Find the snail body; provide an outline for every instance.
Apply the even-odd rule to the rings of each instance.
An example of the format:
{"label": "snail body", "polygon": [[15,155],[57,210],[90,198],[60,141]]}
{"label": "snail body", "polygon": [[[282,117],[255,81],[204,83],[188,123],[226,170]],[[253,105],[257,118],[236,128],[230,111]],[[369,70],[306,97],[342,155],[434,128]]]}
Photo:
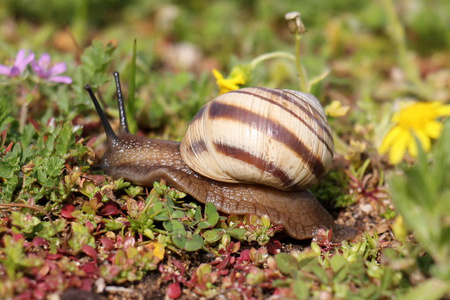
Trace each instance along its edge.
{"label": "snail body", "polygon": [[[169,141],[150,139],[130,134],[127,125],[118,73],[114,72],[116,83],[122,132],[118,136],[114,133],[90,87],[86,86],[99,115],[108,138],[108,147],[101,160],[101,169],[114,178],[123,178],[139,185],[152,186],[154,181],[163,179],[170,185],[190,195],[202,203],[213,202],[219,211],[229,214],[245,214],[268,215],[273,223],[282,224],[287,234],[296,239],[306,239],[314,237],[320,229],[333,229],[334,240],[352,239],[356,233],[355,229],[335,224],[330,215],[307,188],[325,175],[331,163],[333,144],[330,130],[322,108],[317,99],[310,95],[294,91],[263,88],[247,88],[221,95],[204,106],[193,119],[181,143]],[[287,126],[279,124],[288,120],[294,125]]]}

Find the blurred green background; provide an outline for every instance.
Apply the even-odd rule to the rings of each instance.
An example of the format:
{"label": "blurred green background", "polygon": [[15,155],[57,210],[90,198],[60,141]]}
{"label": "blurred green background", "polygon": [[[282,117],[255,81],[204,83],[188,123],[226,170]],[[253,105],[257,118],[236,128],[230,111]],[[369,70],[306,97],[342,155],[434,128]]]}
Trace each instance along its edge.
{"label": "blurred green background", "polygon": [[[82,88],[86,82],[105,90],[104,98],[107,103],[112,103],[113,85],[81,73],[76,69],[82,62],[80,58],[84,50],[94,39],[117,48],[111,57],[112,65],[108,66],[108,72],[115,70],[121,71],[125,89],[130,81],[130,65],[134,40],[137,39],[136,113],[140,128],[159,129],[162,134],[177,137],[181,135],[188,121],[203,104],[218,94],[211,72],[214,67],[225,74],[236,64],[249,62],[259,55],[273,51],[294,52],[294,38],[289,32],[284,16],[289,11],[299,11],[308,32],[302,40],[302,60],[310,76],[315,77],[330,68],[331,74],[312,91],[324,104],[333,99],[365,109],[373,109],[373,100],[382,101],[408,96],[411,91],[403,84],[397,84],[402,75],[395,72],[397,65],[396,45],[389,37],[390,25],[381,1],[297,1],[293,0],[283,1],[268,0],[262,1],[152,1],[136,0],[132,1],[42,0],[4,0],[0,5],[0,59],[4,61],[14,56],[19,48],[31,49],[37,53],[47,52],[68,63],[68,74],[74,78],[71,98],[61,92],[47,96],[52,102],[45,117],[53,115],[58,119],[73,119],[79,113],[92,108]],[[443,0],[430,1],[410,0],[394,2],[397,13],[404,27],[411,62],[417,65],[421,75],[432,91],[428,100],[448,100],[448,92],[442,89],[447,85],[450,47],[450,2]],[[295,69],[291,61],[277,59],[258,65],[248,85],[261,85],[286,88],[297,88]],[[362,115],[358,122],[367,122]]]}

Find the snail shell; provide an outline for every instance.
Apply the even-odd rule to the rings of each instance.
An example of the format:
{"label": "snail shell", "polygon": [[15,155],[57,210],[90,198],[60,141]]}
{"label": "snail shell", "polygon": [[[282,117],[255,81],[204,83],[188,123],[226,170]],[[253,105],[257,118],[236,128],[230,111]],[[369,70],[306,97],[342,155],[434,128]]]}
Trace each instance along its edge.
{"label": "snail shell", "polygon": [[259,87],[241,89],[221,95],[204,106],[193,119],[181,143],[180,152],[185,163],[191,168],[204,176],[221,182],[240,183],[256,183],[288,191],[303,190],[314,184],[327,173],[332,161],[333,153],[333,141],[329,125],[326,120],[325,113],[317,98],[309,94],[291,90],[282,90]]}

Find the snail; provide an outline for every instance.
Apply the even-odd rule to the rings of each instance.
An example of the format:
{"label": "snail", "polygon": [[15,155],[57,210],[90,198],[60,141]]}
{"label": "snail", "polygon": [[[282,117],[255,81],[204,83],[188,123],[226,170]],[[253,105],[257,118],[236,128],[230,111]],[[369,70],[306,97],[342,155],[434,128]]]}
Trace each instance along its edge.
{"label": "snail", "polygon": [[85,86],[98,112],[108,140],[107,149],[101,160],[101,167],[105,173],[116,179],[121,177],[138,185],[152,186],[154,181],[165,180],[169,185],[186,193],[202,203],[212,202],[222,213],[242,215],[246,214],[267,215],[274,224],[282,224],[286,234],[296,239],[309,239],[317,235],[320,229],[333,229],[333,241],[352,239],[356,234],[356,229],[336,224],[331,216],[307,188],[317,182],[329,169],[333,155],[333,138],[323,109],[315,96],[292,90],[280,90],[261,87],[240,89],[219,96],[205,105],[192,120],[181,142],[150,139],[130,134],[127,122],[118,72],[114,73],[118,101],[121,132],[117,135],[113,130],[89,85]]}

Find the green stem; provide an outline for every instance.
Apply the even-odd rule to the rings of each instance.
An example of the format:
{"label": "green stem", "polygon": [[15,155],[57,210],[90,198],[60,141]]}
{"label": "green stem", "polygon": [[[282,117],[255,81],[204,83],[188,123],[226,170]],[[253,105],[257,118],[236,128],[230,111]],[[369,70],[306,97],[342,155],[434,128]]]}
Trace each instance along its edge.
{"label": "green stem", "polygon": [[250,63],[251,68],[253,69],[257,66],[256,65],[263,61],[270,59],[277,58],[284,58],[288,59],[293,60],[295,61],[296,57],[293,55],[289,53],[281,51],[275,51],[277,52],[272,52],[261,55],[252,60]]}
{"label": "green stem", "polygon": [[27,119],[28,113],[28,102],[26,101],[24,101],[21,106],[20,109],[19,126],[19,133],[23,134],[24,127]]}
{"label": "green stem", "polygon": [[136,38],[134,41],[132,58],[131,62],[130,79],[130,83],[128,99],[127,104],[127,115],[128,125],[131,132],[136,132],[138,128],[136,117],[136,103],[135,99],[136,81],[136,62],[137,42]]}
{"label": "green stem", "polygon": [[296,36],[295,49],[296,53],[295,57],[296,65],[297,70],[299,79],[300,90],[304,92],[309,93],[310,91],[310,86],[307,77],[306,71],[301,62],[301,35],[302,34],[298,33],[294,36]]}
{"label": "green stem", "polygon": [[23,133],[24,128],[28,117],[28,107],[32,100],[36,98],[37,98],[37,93],[39,89],[39,84],[36,84],[33,89],[32,91],[28,91],[21,86],[19,88],[19,95],[20,93],[19,100],[20,105],[19,120],[19,133]]}

